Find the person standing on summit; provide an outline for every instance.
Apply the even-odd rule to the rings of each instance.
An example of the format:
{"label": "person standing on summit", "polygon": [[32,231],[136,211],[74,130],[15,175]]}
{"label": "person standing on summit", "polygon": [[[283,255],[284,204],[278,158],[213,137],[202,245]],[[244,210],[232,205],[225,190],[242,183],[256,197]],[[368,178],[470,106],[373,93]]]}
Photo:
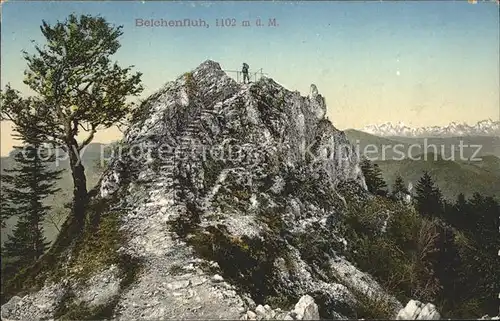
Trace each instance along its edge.
{"label": "person standing on summit", "polygon": [[246,83],[247,80],[249,84],[250,83],[249,74],[248,76],[249,65],[245,63],[243,63],[242,69],[243,79],[243,83]]}

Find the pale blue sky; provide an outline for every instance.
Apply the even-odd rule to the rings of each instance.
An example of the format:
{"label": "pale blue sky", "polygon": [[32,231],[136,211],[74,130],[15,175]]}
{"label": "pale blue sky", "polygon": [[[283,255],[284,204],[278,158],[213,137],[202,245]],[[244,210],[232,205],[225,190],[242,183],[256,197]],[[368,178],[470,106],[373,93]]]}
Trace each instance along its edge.
{"label": "pale blue sky", "polygon": [[[245,60],[253,70],[261,68],[278,82],[289,88],[307,94],[310,84],[315,83],[326,98],[329,118],[339,128],[359,128],[369,124],[390,121],[402,121],[411,125],[440,125],[455,121],[472,123],[487,118],[499,119],[499,6],[493,2],[483,2],[473,5],[464,1],[350,2],[214,2],[210,3],[190,2],[31,2],[9,1],[2,7],[2,60],[1,81],[23,90],[22,75],[25,65],[20,53],[24,49],[32,52],[33,46],[30,40],[42,41],[39,28],[42,18],[51,23],[63,19],[73,12],[79,14],[99,14],[114,24],[123,25],[122,47],[116,56],[121,64],[134,64],[137,70],[142,72],[147,95],[152,93],[163,84],[208,59],[218,60],[225,69],[238,69]],[[162,19],[202,18],[211,25],[207,29],[135,27],[135,18]],[[277,18],[278,27],[223,28],[215,26],[215,18],[231,18],[254,21],[260,17],[265,21],[269,18]]]}

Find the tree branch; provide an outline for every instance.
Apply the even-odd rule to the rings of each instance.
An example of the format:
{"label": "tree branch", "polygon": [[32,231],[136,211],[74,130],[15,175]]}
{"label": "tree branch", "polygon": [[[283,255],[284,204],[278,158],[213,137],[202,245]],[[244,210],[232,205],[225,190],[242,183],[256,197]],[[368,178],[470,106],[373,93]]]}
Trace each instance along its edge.
{"label": "tree branch", "polygon": [[78,151],[80,151],[93,140],[94,136],[94,135],[96,132],[96,126],[97,125],[93,124],[90,126],[92,127],[88,137],[82,142],[78,148]]}
{"label": "tree branch", "polygon": [[90,129],[89,129],[87,124],[86,128],[83,124],[80,123],[79,125],[81,129],[83,129],[85,131],[90,131]]}
{"label": "tree branch", "polygon": [[[64,138],[63,136],[55,135],[52,131],[46,130],[46,131],[37,126],[30,126],[30,128],[38,133],[46,137],[52,137],[55,139],[49,139],[44,142],[51,143],[52,143],[59,146],[60,145],[64,142]],[[16,126],[22,128],[27,127],[26,124],[13,117],[8,113],[6,111],[2,111],[3,115],[2,116],[2,120],[5,121],[10,121]]]}

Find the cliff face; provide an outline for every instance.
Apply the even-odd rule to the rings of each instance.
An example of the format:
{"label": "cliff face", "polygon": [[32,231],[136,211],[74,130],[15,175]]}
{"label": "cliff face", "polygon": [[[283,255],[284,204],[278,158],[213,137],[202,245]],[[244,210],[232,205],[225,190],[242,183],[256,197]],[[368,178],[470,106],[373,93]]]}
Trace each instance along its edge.
{"label": "cliff face", "polygon": [[[345,137],[344,133],[335,129],[331,123],[323,118],[327,109],[321,96],[303,97],[297,92],[290,92],[272,80],[265,78],[256,83],[249,85],[238,84],[226,75],[215,62],[207,61],[194,70],[167,84],[143,104],[139,117],[126,135],[125,142],[138,150],[142,148],[152,152],[151,161],[157,161],[160,166],[171,165],[170,159],[180,162],[188,157],[190,164],[222,159],[227,164],[226,168],[247,167],[248,177],[256,169],[264,169],[272,161],[294,168],[304,165],[316,172],[326,174],[329,182],[335,184],[340,181],[355,180],[360,184],[364,185],[355,150]],[[157,171],[148,171],[149,167],[129,158],[124,160],[127,166],[143,166],[138,170],[144,175],[158,176]],[[102,189],[103,195],[109,193],[108,186],[113,184],[113,177],[110,181],[106,180]],[[197,181],[202,179],[204,170],[192,171]],[[158,154],[158,148],[163,148],[162,156]]]}
{"label": "cliff face", "polygon": [[315,303],[322,317],[355,317],[357,295],[384,297],[396,315],[402,306],[374,281],[336,253],[348,241],[339,236],[337,223],[347,205],[342,192],[347,189],[360,198],[369,198],[354,148],[340,131],[324,118],[326,110],[323,97],[315,92],[310,98],[287,90],[267,77],[251,84],[239,84],[225,74],[216,62],[206,61],[194,70],[167,84],[145,101],[132,119],[132,123],[103,176],[89,216],[99,232],[89,232],[88,238],[98,242],[110,228],[116,235],[104,256],[117,257],[116,263],[104,257],[96,260],[100,263],[85,267],[85,248],[91,248],[84,237],[59,267],[59,278],[46,278],[42,289],[23,298],[15,297],[2,308],[2,319],[33,319],[74,316],[78,313],[95,317],[143,319],[170,318],[230,319],[259,317],[272,318],[302,318],[315,315]]}

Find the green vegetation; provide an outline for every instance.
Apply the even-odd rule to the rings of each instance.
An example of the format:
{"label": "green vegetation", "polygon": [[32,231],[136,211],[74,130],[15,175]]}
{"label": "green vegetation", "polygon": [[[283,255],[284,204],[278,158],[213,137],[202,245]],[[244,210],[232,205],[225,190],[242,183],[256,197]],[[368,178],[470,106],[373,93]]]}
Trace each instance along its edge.
{"label": "green vegetation", "polygon": [[87,223],[84,231],[72,249],[72,258],[67,264],[66,272],[68,270],[69,275],[77,279],[85,280],[93,273],[109,266],[115,264],[127,271],[132,271],[139,262],[131,262],[132,259],[126,255],[119,253],[120,246],[126,241],[125,237],[119,229],[122,212],[115,210],[111,210],[111,206],[118,201],[119,196],[115,196],[114,200],[101,199],[95,200],[89,204],[86,217]]}
{"label": "green vegetation", "polygon": [[[427,302],[432,300],[437,287],[431,274],[427,274],[428,268],[425,261],[435,252],[434,240],[436,236],[429,221],[425,221],[415,211],[397,206],[389,200],[380,197],[358,207],[350,206],[345,223],[348,227],[346,238],[349,240],[348,258],[357,263],[361,269],[381,281],[381,285],[404,302],[415,296]],[[385,232],[381,232],[387,223]]]}
{"label": "green vegetation", "polygon": [[[53,243],[59,233],[64,222],[71,213],[71,204],[73,183],[68,160],[64,159],[65,153],[61,152],[59,161],[53,161],[46,164],[48,170],[53,171],[63,170],[56,182],[57,192],[44,198],[43,205],[51,208],[45,217],[43,224],[44,235],[48,242]],[[104,145],[97,143],[90,143],[87,147],[82,155],[83,164],[86,168],[87,186],[89,190],[94,187],[100,178],[103,169],[100,165],[100,152]],[[6,225],[2,230],[1,240],[3,245],[12,233],[17,221],[17,217],[13,216],[5,221]],[[10,156],[2,157],[0,163],[0,169],[2,174],[16,166],[15,158],[17,153],[13,152]],[[10,198],[4,198],[2,206],[2,210],[5,206],[9,206]]]}
{"label": "green vegetation", "polygon": [[15,219],[16,223],[13,232],[2,245],[2,289],[5,282],[13,277],[20,271],[35,263],[45,252],[49,244],[44,234],[43,222],[52,209],[44,203],[48,196],[55,194],[58,190],[55,186],[62,170],[54,170],[49,167],[50,162],[54,161],[54,155],[50,155],[48,149],[43,145],[42,138],[35,129],[35,125],[29,128],[16,127],[17,136],[22,140],[23,146],[15,147],[14,166],[5,170],[1,177],[2,185],[0,198],[1,202],[2,228],[6,226],[5,221],[9,219]]}
{"label": "green vegetation", "polygon": [[[91,201],[93,195],[87,191],[88,177],[82,160],[97,130],[108,128],[123,120],[131,111],[133,105],[125,103],[127,96],[135,96],[142,91],[140,73],[131,75],[131,67],[121,68],[109,58],[120,48],[118,39],[122,34],[121,27],[114,27],[103,18],[84,15],[78,17],[72,14],[64,21],[51,25],[44,21],[40,29],[46,41],[44,46],[35,46],[36,54],[23,53],[27,66],[25,82],[36,95],[25,98],[8,84],[0,96],[2,105],[1,115],[3,119],[11,121],[20,133],[34,132],[40,144],[49,144],[70,157],[68,162],[64,162],[64,168],[70,170],[71,176],[67,175],[72,183],[73,195],[54,199],[60,204],[71,200],[69,212],[62,208],[54,209],[51,214],[60,213],[61,217],[56,219],[49,215],[59,234],[50,250],[40,257],[45,249],[41,229],[33,230],[20,229],[27,221],[22,217],[18,218],[12,241],[5,244],[8,251],[21,250],[21,243],[37,237],[36,255],[8,278],[2,280],[2,302],[8,299],[14,294],[21,294],[40,289],[46,281],[60,281],[62,277],[85,278],[110,264],[117,264],[122,270],[124,282],[131,282],[138,270],[139,262],[131,262],[131,258],[118,254],[118,245],[123,243],[122,236],[118,231],[119,213],[110,210],[105,201]],[[48,210],[48,200],[42,204],[41,198],[30,197],[22,193],[17,193],[18,201],[9,195],[8,207],[14,212],[28,209],[21,202],[29,202],[39,213],[29,219],[30,226],[41,226],[42,218]],[[37,176],[38,187],[33,187],[41,197],[54,193],[49,178],[57,178],[48,172]],[[9,181],[17,184],[22,180],[30,183],[19,170]],[[84,131],[89,135],[81,143],[76,140]],[[60,228],[59,221],[67,214],[71,214]],[[61,306],[61,316],[69,311],[64,312],[65,306]],[[2,170],[8,173],[8,169],[2,163]],[[7,201],[3,194],[2,201]]]}
{"label": "green vegetation", "polygon": [[[80,241],[76,245],[74,251],[74,256],[71,260],[68,269],[70,275],[82,279],[88,278],[93,272],[98,271],[118,261],[118,250],[120,246],[121,238],[118,229],[119,214],[115,212],[109,212],[102,216],[96,216],[94,223],[85,230]],[[91,208],[90,211],[99,210],[98,208]],[[101,204],[95,204],[93,207],[99,206]]]}
{"label": "green vegetation", "polygon": [[[500,244],[497,227],[499,226],[500,204],[492,198],[483,196],[477,193],[468,201],[462,193],[455,203],[445,201],[441,196],[441,191],[429,174],[425,173],[417,184],[414,205],[405,206],[383,196],[359,202],[349,197],[348,210],[343,220],[345,238],[349,240],[348,248],[345,252],[346,257],[375,278],[390,294],[395,294],[401,302],[406,302],[410,299],[417,299],[424,302],[435,302],[444,317],[465,318],[473,318],[487,313],[493,315],[497,313],[497,290],[494,285],[500,283],[500,275],[494,267],[497,253]],[[372,304],[377,302],[367,302],[360,312],[373,310]],[[378,314],[370,317],[383,317]]]}
{"label": "green vegetation", "polygon": [[305,202],[309,202],[327,211],[335,210],[342,207],[342,202],[335,193],[328,179],[327,174],[317,176],[310,172],[310,170],[306,168],[302,168],[296,171],[300,174],[291,172],[287,169],[282,170],[280,174],[283,176],[284,182],[285,184],[283,193],[287,196],[294,196]]}
{"label": "green vegetation", "polygon": [[184,74],[186,85],[188,92],[188,94],[191,98],[196,92],[196,84],[192,72],[188,72]]}
{"label": "green vegetation", "polygon": [[[122,120],[130,113],[132,105],[126,103],[127,96],[137,96],[142,90],[140,73],[130,75],[131,67],[123,68],[112,62],[110,58],[121,47],[118,38],[122,35],[121,26],[115,27],[107,22],[104,18],[85,15],[78,17],[72,14],[64,21],[56,23],[52,26],[43,20],[40,28],[46,41],[44,46],[35,45],[36,54],[23,53],[27,64],[24,82],[36,95],[25,98],[16,90],[7,85],[1,96],[2,108],[1,112],[2,118],[11,121],[19,128],[26,129],[33,126],[44,142],[49,142],[63,149],[69,156],[74,187],[73,194],[72,214],[80,222],[79,226],[83,228],[83,222],[88,195],[85,169],[81,161],[80,152],[92,141],[97,130],[111,127]],[[89,133],[85,140],[78,142],[77,137],[83,131]]]}
{"label": "green vegetation", "polygon": [[[346,130],[346,135],[351,143],[358,145],[361,153],[366,152],[366,156],[377,158],[376,164],[380,167],[385,181],[392,186],[398,176],[402,176],[406,182],[416,182],[426,171],[430,173],[441,190],[444,197],[450,201],[456,199],[459,193],[464,193],[466,197],[471,197],[476,191],[486,196],[492,196],[500,201],[500,156],[500,137],[462,137],[434,138],[380,137],[354,130]],[[476,147],[465,147],[462,154],[466,159],[470,159],[474,156],[474,160],[461,160],[459,146],[461,142],[466,146],[483,146],[476,156]],[[416,159],[407,159],[400,160],[402,155],[398,151],[410,153]],[[423,155],[425,143],[428,147],[427,156]],[[423,147],[410,149],[410,145],[418,145]],[[455,156],[454,160],[443,160],[443,158],[450,159],[451,155]],[[432,145],[438,146],[437,151]]]}
{"label": "green vegetation", "polygon": [[365,319],[372,320],[381,319],[390,320],[395,318],[393,305],[391,306],[390,302],[385,296],[381,294],[375,295],[370,296],[368,293],[364,293],[351,289],[353,293],[357,300],[355,308],[355,319]]}
{"label": "green vegetation", "polygon": [[[287,259],[288,245],[281,235],[284,227],[283,218],[284,208],[279,206],[273,207],[268,206],[264,199],[260,199],[261,209],[257,216],[265,230],[261,238],[253,238],[245,236],[235,236],[228,232],[227,227],[221,224],[205,228],[199,227],[199,217],[200,213],[195,204],[188,204],[187,211],[180,216],[177,222],[172,223],[173,230],[192,247],[198,256],[209,261],[216,261],[220,268],[219,272],[231,283],[237,286],[243,291],[251,294],[255,301],[277,304],[281,306],[290,306],[296,302],[297,296],[277,288],[279,284],[276,280],[278,271],[275,265],[277,258],[284,259],[286,267],[293,270],[292,263]],[[242,204],[248,203],[250,196],[250,191],[230,176],[225,183],[230,185],[231,197],[237,197]],[[218,202],[235,201],[231,200],[217,200]],[[177,273],[175,269],[170,273]]]}
{"label": "green vegetation", "polygon": [[71,251],[71,247],[81,232],[76,226],[72,217],[68,218],[61,228],[61,232],[58,236],[48,252],[44,254],[41,258],[32,265],[22,269],[14,276],[10,279],[2,281],[2,304],[8,300],[14,295],[22,296],[30,292],[34,292],[40,290],[43,286],[45,281],[49,279],[59,279],[63,276],[61,266]]}
{"label": "green vegetation", "polygon": [[415,183],[426,171],[431,175],[436,183],[440,188],[445,198],[450,201],[454,200],[462,192],[465,196],[470,197],[476,192],[486,196],[491,196],[500,201],[500,173],[500,167],[496,167],[496,162],[500,160],[499,158],[494,156],[484,157],[482,161],[469,162],[449,161],[434,161],[433,156],[429,156],[429,160],[404,160],[400,161],[390,160],[377,162],[383,174],[383,178],[388,182],[393,183],[398,176],[402,176],[406,181]]}
{"label": "green vegetation", "polygon": [[400,200],[402,199],[403,195],[408,194],[409,192],[405,185],[404,181],[402,177],[398,175],[396,178],[394,183],[392,187],[391,195],[393,199]]}
{"label": "green vegetation", "polygon": [[216,227],[210,227],[205,231],[197,231],[188,238],[188,242],[200,257],[218,262],[223,275],[226,278],[233,284],[238,285],[242,291],[250,293],[256,302],[268,302],[272,301],[276,304],[279,299],[281,305],[291,305],[297,298],[291,294],[288,297],[276,288],[279,284],[276,280],[276,268],[274,265],[275,260],[286,255],[287,248],[286,243],[282,239],[271,233],[265,235],[263,239],[231,236],[223,225],[219,225]]}
{"label": "green vegetation", "polygon": [[387,185],[382,177],[382,172],[377,164],[372,163],[369,159],[364,158],[361,163],[361,168],[364,175],[367,186],[369,191],[376,195],[387,195]]}
{"label": "green vegetation", "polygon": [[211,157],[209,157],[204,163],[203,161],[204,177],[204,191],[205,193],[209,191],[215,184],[219,176],[224,168],[224,163]]}
{"label": "green vegetation", "polygon": [[443,206],[443,198],[440,189],[435,185],[433,180],[428,172],[424,172],[424,174],[417,183],[416,188],[416,196],[415,194],[416,208],[420,214],[426,217],[438,217],[442,216]]}
{"label": "green vegetation", "polygon": [[[14,294],[20,295],[41,289],[45,282],[58,282],[64,278],[70,278],[75,281],[82,283],[93,275],[114,264],[119,268],[120,291],[124,290],[134,281],[141,270],[141,262],[129,256],[118,251],[119,247],[125,242],[125,236],[119,230],[119,223],[122,212],[110,209],[122,197],[116,194],[112,200],[96,199],[92,200],[86,210],[85,225],[83,230],[75,226],[74,217],[70,216],[63,226],[59,235],[50,250],[34,264],[20,271],[13,279],[8,281],[2,288],[2,300],[7,300]],[[109,316],[117,302],[113,300],[102,306],[89,307],[84,304],[75,303],[72,296],[69,292],[59,307],[57,313],[61,319],[95,319],[105,315]]]}

